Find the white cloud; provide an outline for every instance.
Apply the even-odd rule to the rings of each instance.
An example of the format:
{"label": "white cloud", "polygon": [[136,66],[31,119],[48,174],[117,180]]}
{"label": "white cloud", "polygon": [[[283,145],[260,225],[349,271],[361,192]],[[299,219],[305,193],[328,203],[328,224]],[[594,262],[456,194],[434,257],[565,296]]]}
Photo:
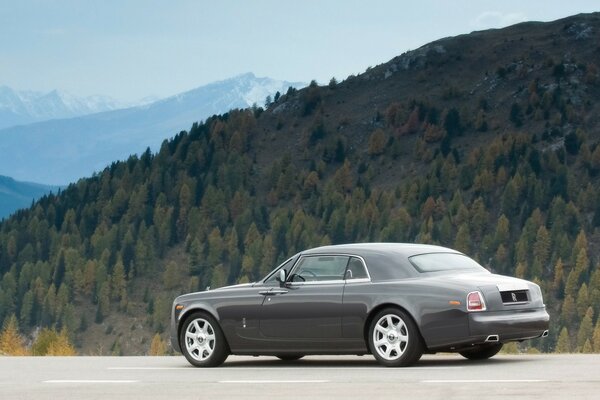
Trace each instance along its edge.
{"label": "white cloud", "polygon": [[528,20],[525,15],[521,13],[505,13],[494,11],[485,11],[477,16],[477,17],[470,22],[471,26],[478,30],[494,28],[500,28]]}

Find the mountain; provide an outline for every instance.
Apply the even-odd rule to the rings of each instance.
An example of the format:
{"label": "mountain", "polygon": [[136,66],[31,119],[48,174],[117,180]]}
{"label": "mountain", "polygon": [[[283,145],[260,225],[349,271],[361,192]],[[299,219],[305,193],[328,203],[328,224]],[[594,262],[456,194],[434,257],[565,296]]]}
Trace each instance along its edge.
{"label": "mountain", "polygon": [[0,176],[0,220],[4,219],[17,210],[31,206],[32,202],[51,192],[57,193],[60,188],[58,187],[26,182],[20,182],[5,176]]}
{"label": "mountain", "polygon": [[201,120],[211,115],[223,113],[234,108],[245,108],[256,104],[262,104],[267,96],[274,96],[276,92],[285,93],[289,87],[304,87],[303,83],[280,81],[268,78],[259,78],[249,73],[229,79],[209,84],[190,91],[145,105],[66,119],[58,119],[0,130],[0,172],[21,180],[58,184],[65,184],[103,169],[113,161],[126,159],[130,154],[139,154],[149,147],[156,151],[164,139],[189,127],[192,122]]}
{"label": "mountain", "polygon": [[439,40],[341,81],[289,91],[266,108],[239,109],[205,119],[163,143],[158,152],[148,151],[112,165],[93,177],[79,180],[56,195],[48,196],[0,223],[0,321],[15,313],[22,332],[30,337],[38,327],[51,326],[68,331],[81,353],[96,354],[146,354],[155,333],[166,339],[172,299],[180,293],[259,279],[282,260],[300,250],[321,244],[368,241],[422,242],[450,246],[471,255],[492,271],[538,281],[552,319],[549,338],[506,346],[513,351],[600,352],[600,76],[599,67],[600,13],[579,15],[548,23],[531,22]]}
{"label": "mountain", "polygon": [[17,91],[5,86],[0,86],[0,129],[6,128],[17,125],[23,125],[46,120],[68,118],[80,116],[123,108],[125,104],[109,97],[99,95],[84,97],[78,97],[66,92],[55,90],[48,92],[24,91]]}

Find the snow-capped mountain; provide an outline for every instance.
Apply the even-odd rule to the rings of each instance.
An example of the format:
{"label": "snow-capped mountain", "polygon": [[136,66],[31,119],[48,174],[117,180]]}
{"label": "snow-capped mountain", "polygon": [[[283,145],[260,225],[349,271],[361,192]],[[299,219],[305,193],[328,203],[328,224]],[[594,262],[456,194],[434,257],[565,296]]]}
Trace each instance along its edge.
{"label": "snow-capped mountain", "polygon": [[70,118],[122,108],[130,105],[119,101],[110,97],[97,95],[85,97],[79,97],[63,91],[55,90],[49,92],[25,91],[18,91],[6,86],[0,86],[0,129],[16,125],[20,125],[52,119]]}
{"label": "snow-capped mountain", "polygon": [[65,119],[56,119],[27,125],[15,126],[0,130],[0,173],[22,181],[42,182],[46,184],[63,185],[101,170],[113,161],[124,159],[130,155],[142,153],[148,146],[156,152],[163,140],[190,128],[193,122],[203,120],[214,114],[221,114],[235,108],[247,108],[255,103],[262,106],[267,96],[274,96],[277,91],[284,94],[290,86],[300,88],[307,84],[255,77],[251,72],[225,80],[212,83],[186,92],[144,105]]}

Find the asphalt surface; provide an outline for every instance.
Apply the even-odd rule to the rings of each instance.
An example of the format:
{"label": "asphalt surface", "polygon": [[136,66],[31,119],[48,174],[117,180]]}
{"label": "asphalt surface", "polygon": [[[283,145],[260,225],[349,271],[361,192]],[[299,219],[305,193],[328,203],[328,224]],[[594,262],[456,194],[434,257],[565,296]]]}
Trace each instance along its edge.
{"label": "asphalt surface", "polygon": [[284,362],[272,357],[230,357],[222,367],[209,369],[192,368],[182,356],[172,357],[0,357],[0,400],[23,399],[286,399],[382,399],[386,398],[407,399],[510,399],[600,399],[600,355],[500,355],[484,362],[468,361],[457,355],[424,356],[414,367],[396,369],[380,367],[371,356],[353,357],[310,356],[296,362]]}

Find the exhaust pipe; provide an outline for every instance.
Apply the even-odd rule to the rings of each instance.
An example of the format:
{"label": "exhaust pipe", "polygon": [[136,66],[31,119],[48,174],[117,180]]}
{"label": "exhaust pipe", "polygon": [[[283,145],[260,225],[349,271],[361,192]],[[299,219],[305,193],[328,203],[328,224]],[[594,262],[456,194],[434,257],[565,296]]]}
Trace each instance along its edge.
{"label": "exhaust pipe", "polygon": [[493,342],[498,342],[499,340],[499,335],[489,335],[486,339],[485,341],[486,343]]}
{"label": "exhaust pipe", "polygon": [[542,333],[541,337],[547,337],[549,334],[549,332],[550,331],[546,330]]}

